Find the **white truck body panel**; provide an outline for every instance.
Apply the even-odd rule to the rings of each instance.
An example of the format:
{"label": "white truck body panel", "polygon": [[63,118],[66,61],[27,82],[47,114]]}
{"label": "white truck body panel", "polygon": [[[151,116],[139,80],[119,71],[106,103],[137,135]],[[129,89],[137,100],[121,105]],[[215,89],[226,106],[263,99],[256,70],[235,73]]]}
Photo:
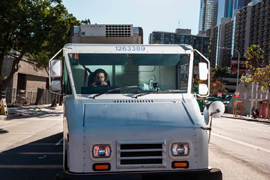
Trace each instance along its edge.
{"label": "white truck body panel", "polygon": [[[72,93],[64,97],[64,150],[67,160],[67,165],[69,172],[74,173],[101,174],[95,171],[92,166],[97,163],[110,163],[110,170],[107,172],[126,172],[137,171],[141,172],[152,171],[199,171],[208,170],[208,133],[205,129],[206,125],[200,111],[196,98],[191,92],[192,84],[193,62],[193,48],[188,45],[119,45],[67,44],[63,49],[66,71],[69,81]],[[71,53],[89,54],[188,54],[190,58],[189,61],[190,65],[186,70],[188,75],[187,80],[187,89],[185,93],[151,93],[140,96],[130,93],[117,93],[105,94],[95,97],[98,93],[82,94],[78,94],[75,87],[76,82],[69,59]],[[108,144],[111,148],[111,156],[108,158],[95,158],[93,155],[93,145]],[[172,143],[187,143],[189,146],[189,153],[185,156],[172,156]],[[171,164],[175,161],[188,161],[189,166],[183,169],[173,168]],[[147,156],[139,157],[134,154],[142,152],[157,154],[154,156]],[[124,156],[125,152],[133,155],[128,156]],[[152,162],[139,164],[137,161],[142,162]],[[155,146],[155,149],[147,148],[152,146]],[[128,146],[132,146],[126,149],[124,148]],[[137,149],[132,147],[140,147]]]}

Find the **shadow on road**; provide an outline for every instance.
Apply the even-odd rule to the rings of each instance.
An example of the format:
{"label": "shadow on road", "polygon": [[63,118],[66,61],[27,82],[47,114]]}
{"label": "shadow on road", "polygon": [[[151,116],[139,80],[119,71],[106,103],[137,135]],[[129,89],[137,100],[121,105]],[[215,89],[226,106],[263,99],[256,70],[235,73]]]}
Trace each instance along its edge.
{"label": "shadow on road", "polygon": [[47,180],[54,179],[56,173],[62,170],[63,153],[62,152],[62,144],[55,145],[62,137],[63,133],[59,133],[52,136],[44,138],[40,140],[32,142],[16,148],[5,151],[0,154],[0,180],[8,180],[12,179],[21,180]]}
{"label": "shadow on road", "polygon": [[9,132],[0,128],[0,134],[8,133]]}
{"label": "shadow on road", "polygon": [[10,108],[9,113],[13,114],[12,115],[8,120],[23,118],[29,118],[33,117],[44,118],[50,117],[50,118],[59,116],[63,114],[63,112],[58,110],[56,110],[56,108],[48,106],[49,107],[41,107],[43,108],[37,107],[29,107],[25,106],[27,107],[23,107],[11,109]]}

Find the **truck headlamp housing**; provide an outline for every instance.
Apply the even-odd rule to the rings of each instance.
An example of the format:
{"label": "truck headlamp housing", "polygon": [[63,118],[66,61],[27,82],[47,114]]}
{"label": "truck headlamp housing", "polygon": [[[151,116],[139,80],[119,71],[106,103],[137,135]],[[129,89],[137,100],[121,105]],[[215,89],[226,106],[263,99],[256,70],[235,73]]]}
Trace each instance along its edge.
{"label": "truck headlamp housing", "polygon": [[96,158],[109,158],[111,155],[111,149],[110,145],[106,144],[101,144],[103,145],[94,145],[93,148],[93,157]]}
{"label": "truck headlamp housing", "polygon": [[187,143],[173,143],[171,147],[171,152],[173,156],[187,156],[189,153],[189,144]]}

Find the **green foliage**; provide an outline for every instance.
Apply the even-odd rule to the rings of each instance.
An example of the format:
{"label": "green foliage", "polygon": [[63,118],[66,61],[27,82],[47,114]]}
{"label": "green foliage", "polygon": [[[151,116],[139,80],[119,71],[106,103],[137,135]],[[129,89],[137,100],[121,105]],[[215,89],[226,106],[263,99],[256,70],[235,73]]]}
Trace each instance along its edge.
{"label": "green foliage", "polygon": [[264,92],[265,92],[270,89],[270,67],[268,64],[266,67],[262,68],[256,68],[256,71],[255,69],[254,74],[250,74],[242,75],[241,80],[241,81],[244,87],[245,85],[246,87],[247,83],[252,82],[257,83],[261,86],[261,90]]}
{"label": "green foliage", "polygon": [[213,71],[214,73],[215,71],[214,77],[212,77],[216,79],[219,78],[226,76],[227,73],[228,75],[228,67],[224,66],[226,67],[223,67],[223,68],[218,65],[217,66]]}
{"label": "green foliage", "polygon": [[82,20],[81,19],[80,24],[91,24],[90,19],[84,19],[86,20]]}
{"label": "green foliage", "polygon": [[250,65],[247,60],[245,63],[246,65],[251,71],[251,74],[246,73],[245,75],[242,75],[241,80],[243,86],[247,86],[247,83],[252,82],[257,83],[261,86],[261,90],[264,92],[265,92],[270,89],[270,83],[269,85],[270,79],[270,69],[269,65],[265,66],[264,64],[260,67],[258,67],[258,63],[257,60],[259,59],[263,59],[262,53],[263,55],[264,51],[257,45],[251,45],[251,47],[249,47],[247,52],[245,55],[248,60],[250,60]]}
{"label": "green foliage", "polygon": [[264,52],[260,47],[259,45],[254,45],[254,44],[249,47],[248,48],[247,53],[243,55],[249,60],[250,60],[250,65],[246,67],[249,67],[253,75],[255,71],[258,66],[258,59],[263,59],[263,55],[262,55]]}
{"label": "green foliage", "polygon": [[[221,92],[223,93],[227,92],[227,91],[224,86],[225,86],[225,83],[224,83],[216,78],[215,79],[216,73],[215,69],[212,73],[211,71],[210,79],[211,77],[210,84],[210,96],[214,96]],[[207,81],[204,81],[200,80],[198,76],[195,76],[194,81],[194,87],[198,88],[198,84],[207,84]]]}
{"label": "green foliage", "polygon": [[[50,25],[50,30],[47,34],[47,36],[46,40],[42,43],[41,48],[33,53],[30,54],[31,58],[35,63],[34,64],[37,69],[47,69],[49,59],[67,43],[69,42],[68,34],[68,30],[73,26],[75,25],[79,25],[80,23],[72,14],[68,14],[67,10],[66,9],[62,4],[58,4],[58,5],[52,7],[52,6],[47,7],[44,9],[50,9],[50,10],[47,15]],[[62,58],[62,53],[60,53],[60,55],[56,58]]]}
{"label": "green foliage", "polygon": [[[68,13],[65,7],[61,4],[61,0],[5,0],[0,2],[0,36],[1,34],[0,43],[0,74],[2,74],[2,67],[4,56],[11,55],[15,58],[10,75],[6,79],[0,78],[0,85],[6,85],[13,75],[18,69],[18,64],[23,55],[28,55],[38,69],[47,68],[49,58],[65,45],[68,41],[67,32],[72,25],[79,25],[79,23],[73,15]],[[10,54],[13,52],[19,52],[20,55]]]}

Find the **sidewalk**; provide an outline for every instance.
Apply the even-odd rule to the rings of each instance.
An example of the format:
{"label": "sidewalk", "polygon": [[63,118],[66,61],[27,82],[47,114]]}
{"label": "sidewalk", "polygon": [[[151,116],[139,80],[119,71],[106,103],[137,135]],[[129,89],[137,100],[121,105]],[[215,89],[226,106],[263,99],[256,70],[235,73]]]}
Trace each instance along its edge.
{"label": "sidewalk", "polygon": [[7,120],[16,119],[24,117],[34,117],[46,114],[50,112],[51,111],[57,111],[62,112],[63,108],[63,106],[51,107],[51,104],[46,104],[44,105],[35,105],[16,107],[8,107],[8,116],[4,115],[0,115],[0,120]]}
{"label": "sidewalk", "polygon": [[249,116],[243,116],[237,115],[236,118],[233,114],[225,113],[220,117],[235,119],[250,121],[257,122],[270,123],[270,118],[269,120],[267,119],[261,118],[257,118],[255,119]]}

